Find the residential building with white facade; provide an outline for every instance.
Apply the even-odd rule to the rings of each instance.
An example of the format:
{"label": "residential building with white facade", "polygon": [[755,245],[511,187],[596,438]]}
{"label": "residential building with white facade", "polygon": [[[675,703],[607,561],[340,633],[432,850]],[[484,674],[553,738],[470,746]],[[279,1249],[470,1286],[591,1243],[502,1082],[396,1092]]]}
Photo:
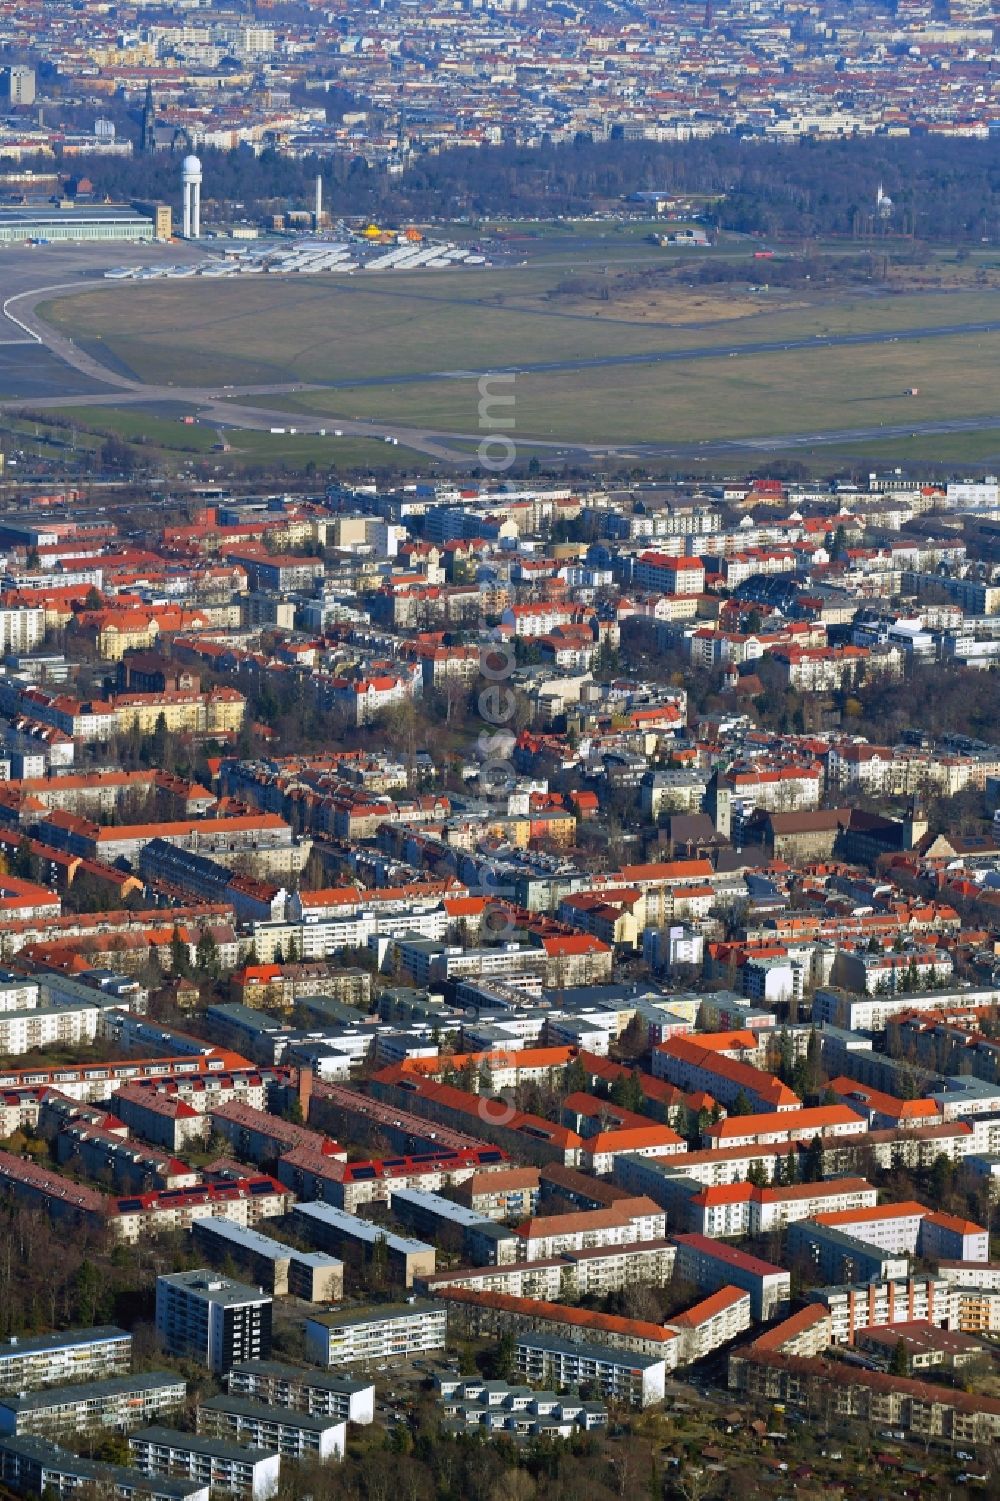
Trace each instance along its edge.
{"label": "residential building with white facade", "polygon": [[714,1350],[736,1338],[751,1327],[751,1296],[741,1288],[725,1286],[690,1308],[668,1320],[665,1327],[676,1332],[682,1341],[677,1364],[687,1364],[705,1357]]}
{"label": "residential building with white facade", "polygon": [[310,1360],[323,1367],[391,1360],[441,1349],[445,1347],[447,1320],[445,1309],[429,1303],[415,1301],[399,1305],[376,1305],[366,1310],[354,1309],[308,1318],[305,1323],[306,1350]]}
{"label": "residential building with white facade", "polygon": [[255,1360],[238,1363],[225,1375],[229,1395],[248,1398],[265,1405],[289,1409],[364,1425],[374,1420],[374,1385],[368,1381],[309,1368],[287,1365],[280,1362]]}
{"label": "residential building with white facade", "polygon": [[157,1277],[156,1290],[156,1330],[164,1348],[174,1355],[195,1359],[217,1374],[222,1374],[238,1361],[269,1357],[271,1341],[272,1299],[257,1288],[231,1280],[205,1268]]}
{"label": "residential building with white facade", "polygon": [[277,1450],[281,1457],[297,1461],[313,1459],[323,1462],[342,1459],[345,1453],[347,1420],[295,1411],[281,1406],[276,1407],[226,1393],[200,1401],[197,1412],[197,1425],[199,1434],[223,1438],[258,1449]]}
{"label": "residential building with white facade", "polygon": [[56,1438],[102,1429],[126,1430],[134,1425],[178,1410],[186,1398],[186,1385],[183,1379],[172,1373],[154,1371],[136,1375],[129,1375],[78,1385],[58,1387],[0,1398],[0,1434],[33,1435]]}
{"label": "residential building with white facade", "polygon": [[183,1478],[239,1497],[246,1501],[269,1501],[277,1489],[280,1476],[280,1457],[277,1450],[254,1449],[215,1437],[201,1436],[157,1426],[140,1429],[129,1437],[129,1447],[134,1464],[144,1475]]}
{"label": "residential building with white facade", "polygon": [[531,1385],[577,1388],[584,1386],[594,1386],[603,1398],[636,1408],[643,1408],[662,1401],[665,1393],[666,1365],[664,1359],[600,1346],[571,1342],[540,1333],[524,1332],[515,1336],[515,1367]]}
{"label": "residential building with white facade", "polygon": [[59,1333],[12,1338],[0,1344],[0,1392],[20,1392],[61,1382],[81,1382],[128,1373],[131,1367],[132,1351],[132,1334],[113,1326],[97,1326],[93,1328],[64,1330]]}
{"label": "residential building with white facade", "polygon": [[81,1493],[99,1495],[113,1501],[209,1501],[209,1486],[186,1480],[163,1477],[152,1479],[135,1469],[83,1458],[45,1439],[31,1436],[19,1437],[0,1437],[0,1482],[12,1492],[28,1497],[66,1497]]}

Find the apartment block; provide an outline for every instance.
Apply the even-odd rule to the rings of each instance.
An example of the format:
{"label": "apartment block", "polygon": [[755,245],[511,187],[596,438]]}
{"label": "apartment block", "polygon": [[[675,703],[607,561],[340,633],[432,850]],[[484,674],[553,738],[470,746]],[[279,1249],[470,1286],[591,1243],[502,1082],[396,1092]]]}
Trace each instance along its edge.
{"label": "apartment block", "polygon": [[200,1173],[164,1149],[149,1147],[140,1142],[125,1140],[115,1133],[92,1125],[85,1121],[69,1121],[58,1134],[55,1141],[56,1157],[60,1165],[68,1165],[86,1177],[96,1179],[109,1178],[115,1191],[120,1194],[139,1193],[156,1189],[179,1189],[197,1187],[200,1182]]}
{"label": "apartment block", "polygon": [[462,1185],[457,1196],[459,1200],[486,1217],[502,1221],[520,1220],[536,1213],[540,1191],[540,1170],[536,1167],[520,1167],[512,1166],[498,1171],[473,1173]]}
{"label": "apartment block", "polygon": [[628,1242],[621,1245],[586,1247],[576,1251],[565,1253],[564,1259],[567,1264],[566,1283],[580,1297],[590,1294],[601,1295],[638,1284],[663,1285],[672,1277],[676,1258],[676,1248],[672,1241],[666,1239]]}
{"label": "apartment block", "polygon": [[750,1209],[750,1233],[756,1235],[783,1229],[793,1223],[819,1213],[845,1212],[874,1207],[877,1201],[877,1190],[863,1178],[847,1177],[812,1183],[794,1184],[781,1187],[755,1187]]}
{"label": "apartment block", "polygon": [[429,1295],[450,1288],[507,1294],[515,1297],[555,1301],[564,1296],[603,1295],[635,1285],[665,1285],[672,1276],[677,1250],[672,1241],[664,1239],[587,1248],[544,1259],[492,1266],[462,1267],[418,1279],[419,1290]]}
{"label": "apartment block", "polygon": [[822,1211],[850,1210],[875,1205],[878,1192],[861,1178],[791,1185],[779,1188],[763,1187],[744,1182],[702,1185],[697,1179],[678,1177],[673,1180],[670,1209],[672,1223],[685,1222],[688,1230],[716,1238],[763,1234],[777,1230]]}
{"label": "apartment block", "polygon": [[194,1246],[212,1260],[223,1261],[231,1257],[236,1265],[274,1296],[290,1294],[311,1302],[334,1302],[343,1297],[344,1270],[343,1262],[322,1252],[305,1253],[254,1229],[246,1229],[221,1218],[208,1217],[194,1220],[191,1227]]}
{"label": "apartment block", "polygon": [[53,1334],[16,1337],[0,1344],[0,1392],[21,1392],[62,1382],[83,1382],[127,1373],[131,1367],[132,1335],[114,1326],[97,1326],[89,1329],[72,1329]]}
{"label": "apartment block", "polygon": [[[458,1198],[490,1219],[522,1218],[537,1205],[538,1169],[509,1169],[506,1154],[494,1147],[452,1148],[432,1145],[416,1154],[346,1163],[327,1158],[321,1163],[301,1164],[286,1158],[290,1168],[294,1169],[296,1191],[305,1196],[330,1203],[354,1215],[361,1204],[376,1202],[388,1203],[390,1194],[398,1188],[417,1187],[435,1191],[447,1186],[464,1185],[474,1179],[482,1205],[459,1194]],[[502,1179],[523,1174],[528,1174],[528,1190],[504,1189]],[[292,1178],[282,1162],[279,1171]],[[535,1175],[532,1195],[530,1175]]]}
{"label": "apartment block", "polygon": [[742,1116],[732,1116],[709,1127],[704,1134],[705,1146],[720,1148],[726,1147],[775,1145],[787,1147],[798,1142],[808,1143],[816,1136],[858,1136],[866,1134],[867,1124],[863,1118],[843,1105],[830,1105]]}
{"label": "apartment block", "polygon": [[622,1349],[663,1359],[670,1370],[676,1365],[681,1342],[672,1329],[653,1322],[622,1317],[544,1300],[529,1300],[492,1292],[488,1293],[457,1289],[440,1289],[437,1296],[446,1305],[450,1319],[477,1334],[499,1335],[505,1331],[517,1333],[534,1330],[568,1339],[582,1339],[614,1349]]}
{"label": "apartment block", "polygon": [[729,1360],[729,1387],[759,1400],[788,1403],[799,1409],[818,1401],[861,1422],[880,1427],[890,1425],[923,1441],[939,1439],[953,1445],[994,1444],[1000,1432],[1000,1401],[932,1383],[900,1378],[837,1361],[791,1356],[751,1346],[733,1352]]}
{"label": "apartment block", "polygon": [[878,1247],[833,1227],[819,1224],[814,1220],[803,1220],[789,1226],[786,1242],[787,1254],[810,1261],[819,1277],[829,1284],[906,1279],[910,1268],[909,1257],[886,1253]]}
{"label": "apartment block", "polygon": [[158,1276],[156,1288],[156,1331],[163,1345],[171,1354],[196,1359],[218,1375],[240,1360],[269,1357],[271,1340],[272,1299],[256,1288],[227,1279],[205,1269]]}
{"label": "apartment block", "polygon": [[360,1362],[366,1365],[444,1348],[446,1336],[446,1310],[429,1303],[416,1302],[399,1305],[378,1305],[366,1310],[335,1312],[307,1319],[305,1323],[306,1350],[309,1358],[322,1367]]}
{"label": "apartment block", "polygon": [[730,1056],[716,1047],[706,1047],[699,1038],[682,1036],[668,1039],[653,1050],[652,1059],[653,1074],[686,1091],[704,1091],[729,1108],[743,1095],[755,1112],[791,1112],[800,1110],[802,1103],[798,1096],[775,1076],[737,1057]]}
{"label": "apartment block", "polygon": [[197,1425],[199,1434],[222,1438],[257,1449],[277,1450],[281,1457],[298,1461],[312,1458],[322,1462],[344,1458],[347,1425],[345,1420],[295,1411],[281,1406],[271,1406],[241,1397],[225,1394],[201,1401],[197,1411]]}
{"label": "apartment block", "polygon": [[189,1143],[199,1144],[208,1136],[209,1119],[180,1096],[141,1084],[123,1086],[112,1098],[112,1107],[119,1118],[142,1139],[173,1152],[180,1152]]}
{"label": "apartment block", "polygon": [[819,1303],[804,1306],[753,1340],[753,1349],[772,1351],[788,1355],[811,1356],[824,1352],[830,1346],[832,1331],[831,1321],[827,1312]]}
{"label": "apartment block", "polygon": [[155,1372],[110,1378],[81,1385],[56,1387],[0,1399],[0,1434],[33,1435],[56,1438],[102,1429],[126,1430],[135,1425],[177,1410],[185,1401],[186,1389],[184,1381],[172,1373]]}
{"label": "apartment block", "polygon": [[744,1185],[750,1167],[755,1163],[761,1166],[767,1178],[773,1180],[776,1160],[784,1161],[787,1152],[773,1146],[761,1148],[747,1147],[718,1151],[689,1152],[676,1160],[643,1158],[636,1155],[627,1155],[616,1158],[613,1174],[615,1184],[636,1194],[647,1196],[670,1213],[675,1213],[677,1204],[696,1191],[693,1185]]}
{"label": "apartment block", "polygon": [[757,1321],[765,1321],[780,1314],[790,1301],[790,1275],[788,1271],[697,1233],[671,1236],[677,1248],[675,1275],[708,1292],[714,1292],[726,1286],[734,1286],[750,1293],[753,1317]]}
{"label": "apartment block", "polygon": [[265,1166],[291,1151],[306,1148],[318,1155],[346,1161],[346,1153],[323,1134],[284,1120],[264,1110],[257,1110],[242,1102],[233,1101],[212,1108],[209,1112],[212,1128],[226,1138],[241,1159]]}
{"label": "apartment block", "polygon": [[922,1220],[928,1211],[914,1200],[897,1204],[820,1213],[814,1216],[817,1224],[835,1229],[879,1248],[888,1254],[899,1256],[916,1254]]}
{"label": "apartment block", "polygon": [[751,1295],[738,1287],[724,1287],[667,1322],[665,1328],[677,1334],[681,1342],[677,1364],[687,1364],[703,1358],[716,1349],[736,1338],[751,1327]]}
{"label": "apartment block", "polygon": [[557,1388],[591,1386],[598,1390],[602,1398],[635,1408],[644,1408],[663,1400],[665,1392],[666,1364],[662,1358],[615,1350],[597,1345],[570,1342],[545,1334],[525,1331],[515,1337],[515,1365],[520,1375],[533,1385]]}
{"label": "apartment block", "polygon": [[833,1342],[837,1344],[853,1344],[857,1329],[905,1324],[920,1320],[945,1328],[952,1328],[956,1321],[954,1290],[944,1279],[921,1275],[905,1280],[863,1283],[809,1290],[807,1301],[819,1303],[830,1314]]}
{"label": "apartment block", "polygon": [[246,1178],[228,1178],[191,1188],[156,1191],[112,1201],[113,1227],[119,1238],[129,1243],[136,1243],[145,1236],[172,1230],[189,1230],[195,1219],[212,1216],[250,1229],[262,1221],[287,1213],[295,1196],[280,1183],[269,1177],[255,1176]]}
{"label": "apartment block", "polygon": [[390,1198],[392,1214],[403,1225],[443,1243],[453,1242],[468,1259],[480,1264],[504,1264],[518,1260],[521,1243],[516,1232],[484,1216],[480,1212],[435,1193],[419,1188],[401,1188],[392,1190]]}
{"label": "apartment block", "polygon": [[435,1270],[436,1254],[433,1247],[421,1241],[396,1235],[356,1216],[326,1204],[297,1204],[294,1210],[296,1226],[323,1249],[339,1256],[346,1262],[367,1263],[375,1256],[384,1255],[389,1276],[406,1287],[411,1287],[416,1276],[430,1275]]}
{"label": "apartment block", "polygon": [[22,1496],[63,1498],[81,1494],[99,1495],[113,1501],[209,1501],[209,1486],[186,1480],[164,1478],[152,1479],[133,1469],[83,1458],[44,1439],[33,1437],[0,1437],[0,1478],[5,1488]]}
{"label": "apartment block", "polygon": [[285,1408],[364,1425],[374,1421],[374,1385],[367,1381],[272,1361],[249,1361],[236,1364],[225,1376],[229,1395],[249,1398],[268,1406]]}
{"label": "apartment block", "polygon": [[621,1200],[608,1208],[535,1218],[519,1226],[516,1232],[522,1247],[520,1259],[535,1260],[590,1248],[662,1239],[666,1231],[666,1217],[662,1209],[650,1198],[640,1196]]}
{"label": "apartment block", "polygon": [[987,1228],[962,1218],[938,1212],[926,1212],[922,1221],[919,1240],[919,1253],[930,1260],[940,1259],[979,1263],[987,1263],[989,1259],[989,1232]]}
{"label": "apartment block", "polygon": [[153,1425],[129,1436],[129,1448],[136,1467],[147,1477],[165,1476],[184,1479],[252,1501],[268,1501],[277,1489],[280,1475],[280,1456],[276,1450],[252,1449],[217,1437],[200,1436]]}

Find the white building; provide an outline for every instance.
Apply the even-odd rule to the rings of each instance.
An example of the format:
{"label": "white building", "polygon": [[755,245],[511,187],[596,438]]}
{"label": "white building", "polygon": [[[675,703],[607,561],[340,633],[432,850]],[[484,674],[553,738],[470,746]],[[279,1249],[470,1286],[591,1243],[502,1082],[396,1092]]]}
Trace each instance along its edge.
{"label": "white building", "polygon": [[664,1327],[676,1331],[682,1342],[677,1364],[687,1364],[700,1359],[737,1337],[751,1327],[751,1295],[739,1288],[726,1286],[722,1288],[683,1313],[667,1321]]}
{"label": "white building", "polygon": [[665,1393],[666,1364],[665,1359],[629,1351],[566,1341],[541,1333],[526,1331],[515,1336],[515,1364],[520,1374],[532,1385],[558,1387],[594,1386],[605,1400],[614,1400],[630,1407],[643,1408],[663,1400]]}
{"label": "white building", "polygon": [[516,1232],[522,1243],[521,1260],[533,1261],[591,1248],[662,1239],[666,1232],[666,1218],[662,1209],[649,1198],[639,1197],[608,1208],[542,1217],[526,1221]]}
{"label": "white building", "polygon": [[246,1501],[267,1501],[277,1490],[280,1474],[280,1457],[277,1451],[254,1449],[213,1437],[198,1436],[185,1432],[155,1426],[140,1430],[129,1437],[129,1446],[135,1467],[148,1476],[182,1476],[200,1484],[241,1497]]}
{"label": "white building", "polygon": [[365,1310],[347,1310],[305,1319],[306,1350],[309,1359],[322,1367],[327,1367],[358,1362],[366,1364],[403,1358],[444,1348],[446,1337],[446,1310],[428,1303],[414,1302],[409,1304],[376,1306]]}
{"label": "white building", "polygon": [[18,1337],[0,1344],[0,1391],[21,1391],[67,1381],[84,1381],[128,1372],[131,1366],[132,1335],[113,1326],[99,1326],[94,1328],[65,1330],[54,1334]]}
{"label": "white building", "polygon": [[363,1425],[374,1422],[375,1387],[370,1381],[271,1361],[250,1361],[237,1364],[227,1373],[226,1382],[229,1395],[245,1397],[266,1405],[285,1408]]}
{"label": "white building", "polygon": [[208,1398],[200,1403],[197,1412],[198,1434],[227,1439],[254,1449],[275,1450],[284,1458],[300,1461],[313,1459],[322,1462],[343,1459],[346,1445],[347,1420],[295,1411],[285,1407],[275,1407],[244,1398],[227,1394]]}
{"label": "white building", "polygon": [[894,1255],[916,1255],[923,1217],[928,1213],[923,1206],[913,1200],[896,1204],[819,1213],[814,1216],[816,1223],[826,1226]]}
{"label": "white building", "polygon": [[989,1242],[990,1238],[987,1228],[961,1218],[939,1212],[925,1213],[921,1226],[919,1249],[921,1256],[931,1260],[941,1259],[958,1261],[966,1263],[988,1263],[990,1254]]}
{"label": "white building", "polygon": [[45,632],[45,613],[42,607],[22,607],[18,608],[0,608],[0,649],[4,652],[31,652],[42,642]]}
{"label": "white building", "polygon": [[272,1299],[255,1288],[202,1269],[159,1276],[156,1285],[156,1330],[163,1347],[172,1354],[197,1360],[216,1373],[222,1373],[238,1361],[267,1357],[270,1352]]}

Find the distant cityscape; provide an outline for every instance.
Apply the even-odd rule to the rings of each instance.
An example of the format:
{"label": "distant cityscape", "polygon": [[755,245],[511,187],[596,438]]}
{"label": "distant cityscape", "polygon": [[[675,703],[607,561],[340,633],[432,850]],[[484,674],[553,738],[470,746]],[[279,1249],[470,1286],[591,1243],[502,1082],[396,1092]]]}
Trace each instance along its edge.
{"label": "distant cityscape", "polygon": [[[546,3],[383,5],[357,13],[349,5],[268,7],[139,3],[109,11],[46,0],[43,79],[34,11],[9,6],[0,19],[0,41],[17,60],[4,73],[5,98],[17,113],[0,128],[0,157],[171,149],[271,147],[289,155],[360,156],[379,171],[400,172],[416,157],[454,146],[570,140],[577,134],[679,142],[723,131],[779,139],[924,132],[986,139],[1000,127],[996,95],[997,20],[986,0],[883,4],[755,4],[655,5]],[[84,131],[62,120],[69,111],[93,111],[98,122]],[[121,108],[140,109],[148,110],[137,127],[123,130]],[[117,106],[101,123],[102,102]]]}

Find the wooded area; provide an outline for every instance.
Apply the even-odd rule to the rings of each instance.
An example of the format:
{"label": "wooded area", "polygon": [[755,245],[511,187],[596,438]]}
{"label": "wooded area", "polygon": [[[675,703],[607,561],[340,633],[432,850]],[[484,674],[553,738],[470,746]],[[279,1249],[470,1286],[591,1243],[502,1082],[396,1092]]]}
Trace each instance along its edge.
{"label": "wooded area", "polygon": [[[578,138],[574,143],[453,150],[415,160],[400,177],[372,170],[362,158],[328,160],[310,156],[295,160],[267,150],[257,157],[248,149],[202,151],[206,200],[244,204],[272,202],[278,207],[311,203],[316,173],[323,175],[325,201],[332,215],[379,215],[397,220],[460,217],[581,215],[645,189],[678,196],[703,195],[716,202],[710,213],[721,229],[789,237],[860,236],[867,232],[880,182],[896,207],[879,232],[911,234],[937,242],[971,244],[996,235],[1000,210],[1000,153],[988,142],[922,136],[831,141],[808,139],[788,145],[721,134],[705,141],[671,144]],[[177,158],[167,153],[154,157],[73,157],[73,175],[91,179],[98,197],[174,199],[179,181]]]}

